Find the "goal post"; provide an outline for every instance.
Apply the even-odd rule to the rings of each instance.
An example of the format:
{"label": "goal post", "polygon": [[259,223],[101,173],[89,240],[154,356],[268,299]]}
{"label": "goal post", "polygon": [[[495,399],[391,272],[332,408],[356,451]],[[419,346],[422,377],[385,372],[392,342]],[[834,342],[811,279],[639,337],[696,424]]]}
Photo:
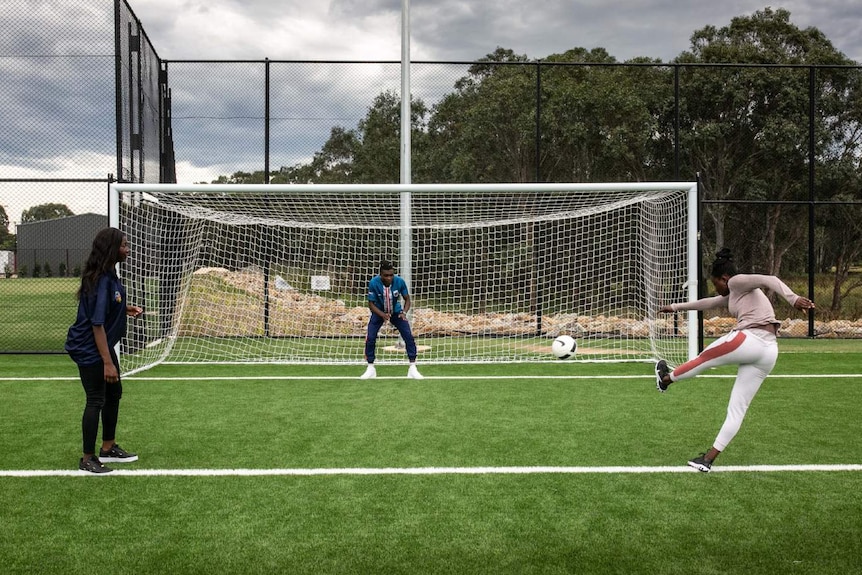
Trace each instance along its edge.
{"label": "goal post", "polygon": [[[676,365],[698,353],[697,312],[657,316],[656,309],[665,304],[697,298],[697,183],[689,182],[573,184],[423,184],[350,185],[111,184],[109,221],[127,235],[132,254],[120,270],[130,301],[145,308],[143,317],[131,322],[121,346],[123,373],[133,373],[160,363],[362,363],[368,312],[366,286],[384,258],[396,264],[398,273],[410,279],[411,321],[422,363],[556,361],[549,348],[556,335],[571,334],[580,344],[575,361],[651,361],[660,357]],[[397,331],[385,327],[378,338],[378,364],[405,362]]]}

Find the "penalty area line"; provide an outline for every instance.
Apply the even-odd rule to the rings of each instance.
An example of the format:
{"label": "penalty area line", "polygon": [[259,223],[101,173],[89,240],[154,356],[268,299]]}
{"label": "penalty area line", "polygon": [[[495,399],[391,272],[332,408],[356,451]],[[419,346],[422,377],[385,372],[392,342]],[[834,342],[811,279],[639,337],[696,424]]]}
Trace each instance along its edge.
{"label": "penalty area line", "polygon": [[[134,382],[154,381],[159,382],[184,381],[328,381],[360,380],[358,376],[269,375],[251,376],[133,376],[123,377],[123,381]],[[564,380],[655,380],[655,374],[641,375],[537,375],[454,375],[426,376],[422,379],[431,381],[440,380]],[[794,379],[798,378],[815,379],[855,379],[862,378],[862,374],[770,374],[768,379]],[[0,382],[80,381],[80,377],[0,377]],[[701,374],[697,378],[734,379],[737,374]],[[377,376],[375,380],[405,380],[407,376]],[[365,383],[371,383],[371,380],[361,380]]]}
{"label": "penalty area line", "polygon": [[[702,473],[688,466],[671,466],[637,467],[630,466],[578,467],[535,466],[531,467],[431,467],[409,468],[337,468],[277,469],[116,469],[108,474],[94,474],[78,470],[0,470],[0,477],[46,477],[69,476],[75,477],[98,476],[191,476],[214,477],[229,476],[233,477],[278,476],[320,476],[345,475],[362,476],[377,475],[509,475],[544,474],[639,474],[662,473]],[[711,472],[793,472],[862,471],[862,464],[791,464],[779,465],[722,466],[714,468]]]}

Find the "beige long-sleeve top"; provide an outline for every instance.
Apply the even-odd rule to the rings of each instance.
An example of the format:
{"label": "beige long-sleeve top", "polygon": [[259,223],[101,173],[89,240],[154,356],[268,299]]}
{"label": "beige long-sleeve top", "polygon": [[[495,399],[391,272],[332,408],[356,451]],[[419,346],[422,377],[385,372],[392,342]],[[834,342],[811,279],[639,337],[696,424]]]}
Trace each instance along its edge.
{"label": "beige long-sleeve top", "polygon": [[794,305],[799,296],[792,291],[785,283],[775,276],[754,274],[738,274],[731,277],[727,283],[730,295],[724,296],[720,295],[701,299],[691,302],[671,304],[671,308],[675,311],[690,310],[702,310],[720,307],[726,307],[737,320],[735,329],[739,330],[769,324],[778,325],[771,302],[762,290],[770,290],[782,296],[790,305]]}

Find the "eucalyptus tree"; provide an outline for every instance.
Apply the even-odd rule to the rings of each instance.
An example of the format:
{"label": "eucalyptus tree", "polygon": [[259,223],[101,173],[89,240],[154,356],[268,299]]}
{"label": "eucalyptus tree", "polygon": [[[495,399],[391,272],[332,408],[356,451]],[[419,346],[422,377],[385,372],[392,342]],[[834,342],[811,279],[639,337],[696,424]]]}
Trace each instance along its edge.
{"label": "eucalyptus tree", "polygon": [[519,55],[508,49],[499,48],[469,67],[468,74],[455,83],[453,92],[442,98],[433,108],[428,124],[430,173],[442,182],[529,182],[534,180],[535,170],[536,98],[536,72],[525,55]]}
{"label": "eucalyptus tree", "polygon": [[45,203],[26,209],[22,212],[22,223],[28,223],[60,218],[74,215],[71,209],[64,204],[56,203]]}
{"label": "eucalyptus tree", "polygon": [[[844,95],[832,89],[827,78],[815,76],[811,93],[810,65],[846,65],[851,63],[817,28],[800,29],[790,21],[789,11],[767,9],[733,19],[727,27],[706,26],[691,36],[691,49],[675,59],[681,66],[681,130],[682,152],[689,171],[701,173],[708,200],[808,200],[809,130],[811,95],[820,106],[838,107]],[[706,209],[711,225],[705,238],[708,251],[727,245],[740,255],[742,260],[766,273],[778,274],[783,260],[790,250],[805,251],[805,210],[776,203],[740,208],[727,204],[708,204]],[[822,145],[830,141],[830,131],[840,128],[815,115],[815,131]]]}
{"label": "eucalyptus tree", "polygon": [[649,58],[639,58],[620,64],[602,48],[590,50],[575,48],[564,53],[551,55],[543,61],[541,81],[542,93],[541,179],[550,181],[577,182],[666,180],[673,176],[672,141],[661,128],[673,99],[673,76],[668,68]]}
{"label": "eucalyptus tree", "polygon": [[[280,168],[273,176],[272,183],[396,183],[400,181],[400,143],[401,139],[400,96],[393,91],[385,91],[377,95],[355,128],[336,126],[331,129],[329,137],[309,163]],[[421,156],[426,146],[425,127],[428,109],[420,99],[412,99],[411,104],[411,140],[413,153]]]}
{"label": "eucalyptus tree", "polygon": [[291,167],[282,167],[272,175],[272,183],[284,184],[329,183],[352,183],[353,167],[353,161],[356,150],[360,143],[357,130],[336,126],[331,128],[329,137],[322,147],[320,151],[314,153],[312,160],[306,164],[298,164]]}
{"label": "eucalyptus tree", "polygon": [[8,240],[11,235],[9,228],[10,220],[4,206],[0,205],[0,247]]}

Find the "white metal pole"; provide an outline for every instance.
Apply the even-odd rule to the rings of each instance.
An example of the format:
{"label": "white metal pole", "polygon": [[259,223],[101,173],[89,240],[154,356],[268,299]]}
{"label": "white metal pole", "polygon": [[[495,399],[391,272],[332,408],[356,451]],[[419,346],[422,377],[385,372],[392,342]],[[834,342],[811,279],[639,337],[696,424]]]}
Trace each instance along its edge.
{"label": "white metal pole", "polygon": [[[108,197],[108,215],[109,219],[108,223],[110,227],[119,228],[120,224],[119,216],[120,212],[120,191],[114,187],[114,184],[109,184]],[[115,352],[118,358],[118,361],[122,361],[121,348],[119,341],[114,347]],[[118,275],[120,274],[120,267],[118,262],[115,266],[115,270]]]}
{"label": "white metal pole", "polygon": [[[400,184],[411,184],[411,107],[410,84],[410,33],[409,0],[402,0],[401,19],[402,23],[401,68],[401,129]],[[408,190],[400,193],[400,260],[399,273],[408,285],[408,289],[412,290],[411,274],[412,250],[411,241],[412,235],[411,194]]]}
{"label": "white metal pole", "polygon": [[109,197],[108,208],[109,226],[112,227],[119,228],[119,192],[114,184],[109,184]]}
{"label": "white metal pole", "polygon": [[[697,211],[698,203],[698,187],[696,183],[688,192],[688,219],[687,242],[687,275],[688,301],[694,301],[698,299],[698,231]],[[698,328],[698,321],[697,311],[692,310],[688,311],[688,359],[693,359],[698,355],[699,351],[697,326]]]}
{"label": "white metal pole", "polygon": [[401,184],[411,184],[411,108],[410,85],[410,33],[409,0],[402,0],[402,34],[401,57],[401,149],[400,180]]}

